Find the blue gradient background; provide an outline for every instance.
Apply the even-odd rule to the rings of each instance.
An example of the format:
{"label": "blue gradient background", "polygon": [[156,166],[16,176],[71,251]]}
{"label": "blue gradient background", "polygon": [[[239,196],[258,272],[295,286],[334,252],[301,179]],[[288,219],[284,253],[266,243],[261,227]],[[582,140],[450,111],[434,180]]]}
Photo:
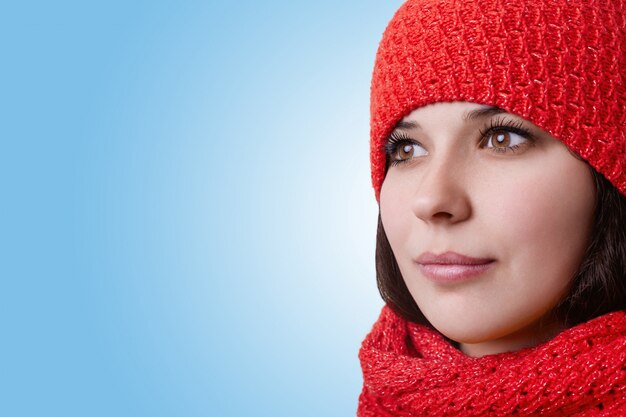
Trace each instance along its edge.
{"label": "blue gradient background", "polygon": [[1,213],[0,416],[354,416],[362,381],[356,351],[383,304],[375,288],[374,245],[377,209],[369,182],[368,139],[369,82],[375,51],[384,27],[401,1],[359,1],[181,2],[165,1],[35,2],[4,3],[0,8]]}

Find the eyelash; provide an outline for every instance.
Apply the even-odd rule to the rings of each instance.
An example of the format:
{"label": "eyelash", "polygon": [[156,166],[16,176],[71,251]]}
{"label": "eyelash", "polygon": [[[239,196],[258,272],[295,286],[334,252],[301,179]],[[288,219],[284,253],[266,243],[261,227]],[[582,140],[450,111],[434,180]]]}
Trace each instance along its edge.
{"label": "eyelash", "polygon": [[[516,134],[524,138],[528,141],[528,145],[533,145],[535,140],[529,130],[524,127],[523,122],[507,119],[503,117],[499,117],[490,120],[489,124],[479,130],[480,138],[479,144],[481,147],[486,145],[493,134],[500,131],[504,131]],[[401,131],[393,131],[385,145],[385,151],[387,156],[390,160],[390,165],[395,165],[411,161],[411,159],[401,160],[392,159],[399,147],[407,144],[411,145],[416,144],[421,146],[421,144],[410,137],[405,133]],[[527,145],[512,145],[512,146],[501,148],[489,148],[492,152],[502,154],[509,152],[515,152],[522,146]]]}

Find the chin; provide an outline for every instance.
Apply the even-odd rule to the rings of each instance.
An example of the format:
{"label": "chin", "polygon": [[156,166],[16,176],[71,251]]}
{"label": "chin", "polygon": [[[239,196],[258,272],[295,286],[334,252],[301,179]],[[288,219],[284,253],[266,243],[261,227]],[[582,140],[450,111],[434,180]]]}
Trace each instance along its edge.
{"label": "chin", "polygon": [[448,331],[444,331],[437,329],[438,331],[451,340],[461,344],[475,344],[482,343],[495,339],[488,334],[483,334],[485,335],[474,333],[462,332]]}
{"label": "chin", "polygon": [[512,333],[511,329],[508,329],[495,323],[484,323],[480,325],[473,323],[455,322],[457,323],[437,323],[436,321],[431,323],[433,327],[449,339],[462,344],[474,344],[488,342],[502,338]]}

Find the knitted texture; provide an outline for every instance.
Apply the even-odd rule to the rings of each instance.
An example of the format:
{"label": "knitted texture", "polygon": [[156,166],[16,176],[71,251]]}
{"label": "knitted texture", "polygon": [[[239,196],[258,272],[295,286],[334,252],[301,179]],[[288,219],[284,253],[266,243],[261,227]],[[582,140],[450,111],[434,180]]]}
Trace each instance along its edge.
{"label": "knitted texture", "polygon": [[564,331],[548,342],[513,353],[504,353],[476,358],[468,357],[447,342],[439,333],[424,326],[405,321],[385,305],[371,332],[363,342],[359,355],[363,371],[364,385],[359,401],[357,414],[361,417],[466,416],[626,416],[626,312],[615,312],[602,316]]}
{"label": "knitted texture", "polygon": [[385,174],[384,143],[398,121],[418,107],[437,102],[464,101],[496,106],[529,120],[548,132],[586,160],[616,186],[622,193],[626,195],[626,19],[626,1],[616,0],[407,0],[394,15],[383,35],[376,57],[371,87],[371,173],[377,201]]}

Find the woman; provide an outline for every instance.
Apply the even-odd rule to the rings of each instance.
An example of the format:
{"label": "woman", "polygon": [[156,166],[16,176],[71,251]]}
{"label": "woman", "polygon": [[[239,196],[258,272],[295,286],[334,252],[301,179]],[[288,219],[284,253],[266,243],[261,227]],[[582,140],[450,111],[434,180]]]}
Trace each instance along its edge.
{"label": "woman", "polygon": [[379,46],[372,81],[371,110],[371,145],[372,179],[380,210],[377,243],[377,280],[386,306],[359,351],[365,381],[358,408],[358,416],[612,415],[626,415],[626,109],[626,9],[621,0],[499,1],[407,0],[394,15]]}

